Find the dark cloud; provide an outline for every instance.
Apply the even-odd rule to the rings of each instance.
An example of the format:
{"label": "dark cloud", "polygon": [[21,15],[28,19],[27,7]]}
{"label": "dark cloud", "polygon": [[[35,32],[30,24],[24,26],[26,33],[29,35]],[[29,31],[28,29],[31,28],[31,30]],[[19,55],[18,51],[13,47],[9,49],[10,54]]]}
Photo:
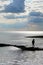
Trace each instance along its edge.
{"label": "dark cloud", "polygon": [[29,16],[43,16],[43,13],[39,12],[33,12],[35,11],[31,12],[30,11]]}
{"label": "dark cloud", "polygon": [[39,12],[30,12],[29,16],[30,18],[29,22],[33,22],[38,24],[39,23],[43,23],[43,13]]}
{"label": "dark cloud", "polygon": [[42,23],[43,22],[43,18],[39,17],[33,17],[28,21],[31,22],[38,23]]}
{"label": "dark cloud", "polygon": [[5,9],[1,11],[0,12],[4,12],[9,13],[10,12],[15,13],[19,13],[24,12],[24,6],[25,8],[24,1],[26,0],[13,0],[13,2],[8,5],[7,5],[4,7]]}

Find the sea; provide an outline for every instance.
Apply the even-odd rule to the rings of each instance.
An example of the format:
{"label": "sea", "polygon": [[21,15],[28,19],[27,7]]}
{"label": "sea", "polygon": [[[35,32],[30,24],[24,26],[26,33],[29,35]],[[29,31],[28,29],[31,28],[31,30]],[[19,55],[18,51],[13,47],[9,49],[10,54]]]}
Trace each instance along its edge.
{"label": "sea", "polygon": [[[43,51],[22,51],[22,50],[12,46],[8,47],[0,47],[0,65],[43,65]],[[25,37],[33,34],[21,33],[14,32],[16,33],[12,32],[14,33],[10,32],[0,32],[0,43],[10,44],[17,45],[23,45],[27,47],[31,47],[32,45],[32,40],[33,38],[28,38]],[[35,38],[34,37],[35,41],[35,47],[39,47],[43,48],[43,39],[41,38]],[[34,33],[33,35],[35,35]]]}

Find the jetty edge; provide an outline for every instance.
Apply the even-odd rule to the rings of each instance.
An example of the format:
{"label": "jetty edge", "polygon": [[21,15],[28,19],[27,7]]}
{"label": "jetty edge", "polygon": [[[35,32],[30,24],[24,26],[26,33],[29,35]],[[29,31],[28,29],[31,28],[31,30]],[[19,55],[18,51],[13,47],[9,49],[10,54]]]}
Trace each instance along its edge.
{"label": "jetty edge", "polygon": [[27,47],[23,45],[16,45],[6,44],[0,43],[0,47],[4,47],[11,46],[19,48],[24,51],[43,51],[43,48],[35,47]]}

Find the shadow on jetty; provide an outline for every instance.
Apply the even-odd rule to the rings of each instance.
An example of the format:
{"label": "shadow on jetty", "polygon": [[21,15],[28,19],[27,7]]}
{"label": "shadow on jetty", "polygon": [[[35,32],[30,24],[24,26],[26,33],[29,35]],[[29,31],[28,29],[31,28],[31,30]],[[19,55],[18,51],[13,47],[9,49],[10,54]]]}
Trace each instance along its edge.
{"label": "shadow on jetty", "polygon": [[13,45],[9,44],[0,43],[0,47],[4,47],[11,46]]}
{"label": "shadow on jetty", "polygon": [[43,51],[43,48],[35,47],[28,47],[21,45],[16,45],[6,44],[2,44],[1,42],[0,47],[4,47],[11,46],[19,48],[23,51]]}
{"label": "shadow on jetty", "polygon": [[19,48],[23,51],[43,51],[43,48],[35,47],[29,47],[23,46],[13,45],[18,48]]}

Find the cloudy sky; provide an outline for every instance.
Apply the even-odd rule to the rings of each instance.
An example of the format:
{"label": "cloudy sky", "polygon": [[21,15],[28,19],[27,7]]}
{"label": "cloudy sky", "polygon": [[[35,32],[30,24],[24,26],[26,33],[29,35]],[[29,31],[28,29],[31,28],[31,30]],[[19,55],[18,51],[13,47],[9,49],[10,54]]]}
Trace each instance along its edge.
{"label": "cloudy sky", "polygon": [[43,31],[43,0],[0,0],[0,31],[2,30],[6,30],[5,31],[7,30],[16,31]]}

